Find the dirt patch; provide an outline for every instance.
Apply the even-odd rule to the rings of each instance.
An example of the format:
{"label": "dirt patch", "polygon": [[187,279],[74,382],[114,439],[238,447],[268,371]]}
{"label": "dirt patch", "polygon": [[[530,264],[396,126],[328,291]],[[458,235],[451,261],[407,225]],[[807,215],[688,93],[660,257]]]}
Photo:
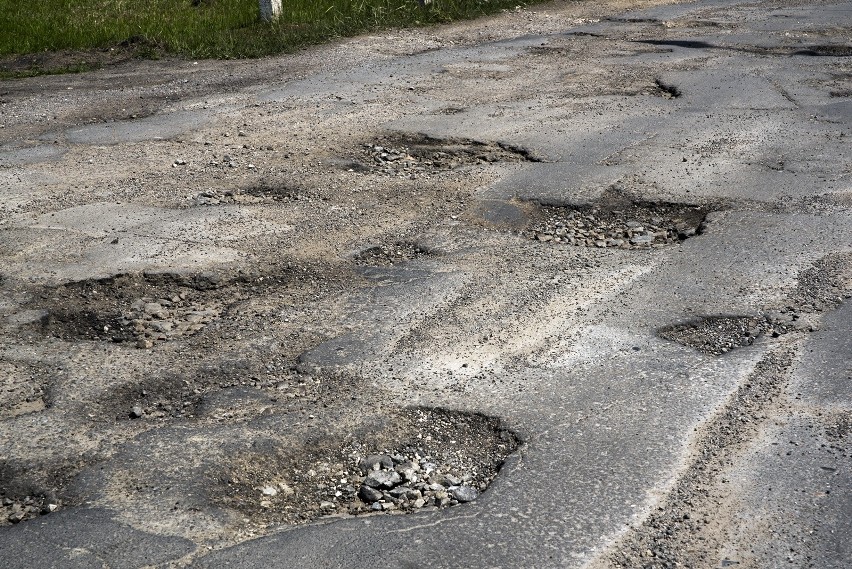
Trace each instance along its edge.
{"label": "dirt patch", "polygon": [[659,331],[659,336],[686,346],[694,348],[706,354],[719,355],[726,353],[736,348],[751,345],[758,338],[764,335],[769,335],[777,337],[788,332],[788,327],[784,324],[772,321],[769,317],[731,316],[712,316],[695,321],[666,328]]}
{"label": "dirt patch", "polygon": [[633,200],[623,195],[610,191],[596,204],[581,206],[541,206],[535,219],[525,233],[527,237],[546,243],[603,248],[638,249],[656,248],[678,243],[700,233],[703,228],[703,221],[712,208],[707,206]]}
{"label": "dirt patch", "polygon": [[434,138],[424,135],[406,135],[398,134],[390,136],[379,142],[365,144],[362,156],[349,166],[350,170],[374,172],[387,175],[408,177],[420,175],[425,175],[454,170],[465,166],[504,162],[542,161],[529,150],[500,143],[475,141],[467,139],[444,139]]}
{"label": "dirt patch", "polygon": [[407,241],[400,241],[386,245],[378,245],[367,248],[355,254],[353,258],[356,264],[360,266],[392,266],[399,263],[423,257],[432,257],[436,255],[434,251],[421,244]]}
{"label": "dirt patch", "polygon": [[834,309],[845,299],[852,297],[852,255],[845,253],[838,253],[823,257],[799,275],[796,288],[791,292],[788,299],[789,309],[811,313]]}
{"label": "dirt patch", "polygon": [[318,195],[309,189],[282,182],[267,181],[260,185],[243,188],[238,187],[226,189],[211,188],[194,195],[191,200],[192,205],[198,206],[228,204],[269,204],[281,202],[311,201],[316,200],[327,201],[324,197]]}
{"label": "dirt patch", "polygon": [[0,377],[2,377],[2,389],[0,389],[0,420],[43,410],[49,406],[49,377],[46,369],[20,362],[6,361],[0,361]]}
{"label": "dirt patch", "polygon": [[336,278],[342,278],[344,272],[324,266],[310,266],[283,260],[275,265],[246,272],[237,271],[232,274],[205,273],[197,274],[152,273],[126,274],[104,279],[86,280],[33,291],[33,298],[26,307],[41,316],[25,327],[46,335],[69,341],[77,340],[110,342],[148,349],[159,343],[188,338],[197,334],[229,314],[245,300],[269,294],[286,292],[295,299],[301,291],[314,296],[326,294],[331,285],[327,286],[330,272]]}
{"label": "dirt patch", "polygon": [[518,448],[519,440],[496,419],[481,415],[439,409],[416,408],[399,411],[378,433],[355,429],[356,435],[344,441],[328,438],[312,441],[305,449],[279,448],[272,440],[259,452],[239,457],[232,468],[217,481],[226,483],[222,493],[217,499],[222,505],[236,509],[253,520],[265,523],[305,523],[329,515],[356,515],[378,512],[408,512],[426,508],[447,507],[474,500],[498,474],[504,459]]}
{"label": "dirt patch", "polygon": [[680,97],[682,93],[676,86],[666,83],[659,79],[655,79],[654,84],[657,89],[657,95],[665,98],[672,99]]}
{"label": "dirt patch", "polygon": [[841,412],[835,412],[826,415],[823,420],[824,429],[826,437],[829,441],[838,444],[848,442],[852,433],[852,414]]}
{"label": "dirt patch", "polygon": [[49,465],[25,460],[0,460],[0,526],[15,524],[57,511],[72,504],[66,504],[59,495],[60,491],[68,482],[74,474],[80,470],[87,461],[85,457],[65,457]]}
{"label": "dirt patch", "polygon": [[221,303],[205,299],[206,292],[218,286],[218,276],[199,276],[126,274],[104,279],[80,281],[41,291],[29,305],[45,313],[32,327],[44,334],[68,341],[79,340],[131,343],[143,347],[150,347],[156,342],[188,336],[200,330],[216,317],[221,309]]}

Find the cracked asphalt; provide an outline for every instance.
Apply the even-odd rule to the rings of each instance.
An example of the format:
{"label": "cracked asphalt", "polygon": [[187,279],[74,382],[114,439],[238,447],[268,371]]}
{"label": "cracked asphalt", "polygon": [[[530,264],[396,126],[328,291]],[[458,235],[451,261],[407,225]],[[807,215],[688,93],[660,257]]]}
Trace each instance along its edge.
{"label": "cracked asphalt", "polygon": [[[554,3],[445,27],[381,32],[262,61],[133,61],[89,73],[0,82],[0,565],[4,567],[428,567],[845,568],[852,558],[852,352],[850,344],[852,274],[852,3],[845,1],[606,1]],[[367,500],[359,465],[372,455],[406,475],[403,485]]]}

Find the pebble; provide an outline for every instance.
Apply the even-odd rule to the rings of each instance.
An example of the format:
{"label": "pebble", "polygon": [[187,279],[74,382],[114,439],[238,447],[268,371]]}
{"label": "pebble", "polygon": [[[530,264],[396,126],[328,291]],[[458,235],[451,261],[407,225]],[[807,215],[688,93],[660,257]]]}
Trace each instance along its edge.
{"label": "pebble", "polygon": [[450,488],[449,491],[450,495],[459,502],[464,503],[474,501],[478,497],[479,493],[476,489],[466,485],[456,486]]}
{"label": "pebble", "polygon": [[134,405],[131,410],[130,415],[130,417],[136,419],[140,418],[144,415],[144,411],[142,407],[139,405]]}
{"label": "pebble", "polygon": [[362,473],[366,474],[372,471],[377,471],[383,469],[390,469],[394,468],[394,462],[391,456],[385,455],[371,455],[362,459],[359,464]]}

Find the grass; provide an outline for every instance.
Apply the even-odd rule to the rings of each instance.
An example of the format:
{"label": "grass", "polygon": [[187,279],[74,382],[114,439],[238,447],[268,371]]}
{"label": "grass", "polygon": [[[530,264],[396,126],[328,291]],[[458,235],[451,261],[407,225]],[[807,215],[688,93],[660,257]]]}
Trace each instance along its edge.
{"label": "grass", "polygon": [[521,0],[434,0],[424,8],[414,0],[283,0],[283,15],[273,23],[260,22],[258,0],[40,0],[36,2],[24,2],[20,0],[0,0],[0,72],[22,75],[51,71],[39,54],[65,52],[70,55],[60,64],[51,64],[60,72],[92,65],[82,55],[111,50],[138,57],[154,57],[169,55],[190,58],[249,58],[293,51],[305,45],[383,28],[427,25],[481,16],[530,2]]}

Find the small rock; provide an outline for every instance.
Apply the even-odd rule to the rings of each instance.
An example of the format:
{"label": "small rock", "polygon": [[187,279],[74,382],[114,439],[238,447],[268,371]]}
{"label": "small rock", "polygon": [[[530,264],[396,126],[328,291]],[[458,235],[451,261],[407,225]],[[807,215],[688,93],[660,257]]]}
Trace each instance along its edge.
{"label": "small rock", "polygon": [[463,485],[461,486],[457,486],[449,488],[449,494],[460,503],[470,502],[474,500],[478,497],[479,493],[477,490],[469,486]]}
{"label": "small rock", "polygon": [[277,489],[273,486],[267,486],[261,489],[264,496],[276,496],[278,493],[278,489]]}
{"label": "small rock", "polygon": [[18,511],[20,512],[15,512],[11,514],[7,518],[10,523],[16,524],[24,520],[26,514],[22,511]]}
{"label": "small rock", "polygon": [[155,302],[145,303],[143,310],[144,312],[152,316],[159,317],[165,314],[165,310],[161,304]]}
{"label": "small rock", "polygon": [[320,504],[320,509],[325,510],[329,510],[336,509],[336,507],[334,503],[329,501],[322,501]]}
{"label": "small rock", "polygon": [[134,405],[131,410],[130,415],[131,418],[136,419],[140,418],[144,415],[144,411],[142,407],[139,405]]}
{"label": "small rock", "polygon": [[371,455],[362,459],[359,463],[359,467],[364,475],[372,471],[377,471],[383,468],[388,469],[394,469],[394,464],[393,459],[387,455]]}
{"label": "small rock", "polygon": [[150,327],[154,330],[161,333],[167,333],[172,331],[173,327],[172,322],[166,321],[155,321],[150,323]]}
{"label": "small rock", "polygon": [[368,486],[362,486],[358,492],[358,497],[362,500],[367,503],[371,503],[376,502],[382,498],[382,492]]}
{"label": "small rock", "polygon": [[153,347],[153,343],[151,340],[147,339],[139,339],[136,344],[137,348],[146,349]]}
{"label": "small rock", "polygon": [[462,484],[462,480],[454,475],[448,474],[445,477],[446,482],[446,486],[459,486]]}
{"label": "small rock", "polygon": [[400,475],[394,471],[381,470],[383,471],[373,471],[368,474],[364,481],[364,485],[374,488],[385,488],[389,489],[394,487],[402,482]]}
{"label": "small rock", "polygon": [[[407,496],[408,492],[413,490],[409,487],[405,486],[398,486],[390,490],[389,495],[394,498],[399,498]],[[418,494],[419,496],[419,491]]]}

